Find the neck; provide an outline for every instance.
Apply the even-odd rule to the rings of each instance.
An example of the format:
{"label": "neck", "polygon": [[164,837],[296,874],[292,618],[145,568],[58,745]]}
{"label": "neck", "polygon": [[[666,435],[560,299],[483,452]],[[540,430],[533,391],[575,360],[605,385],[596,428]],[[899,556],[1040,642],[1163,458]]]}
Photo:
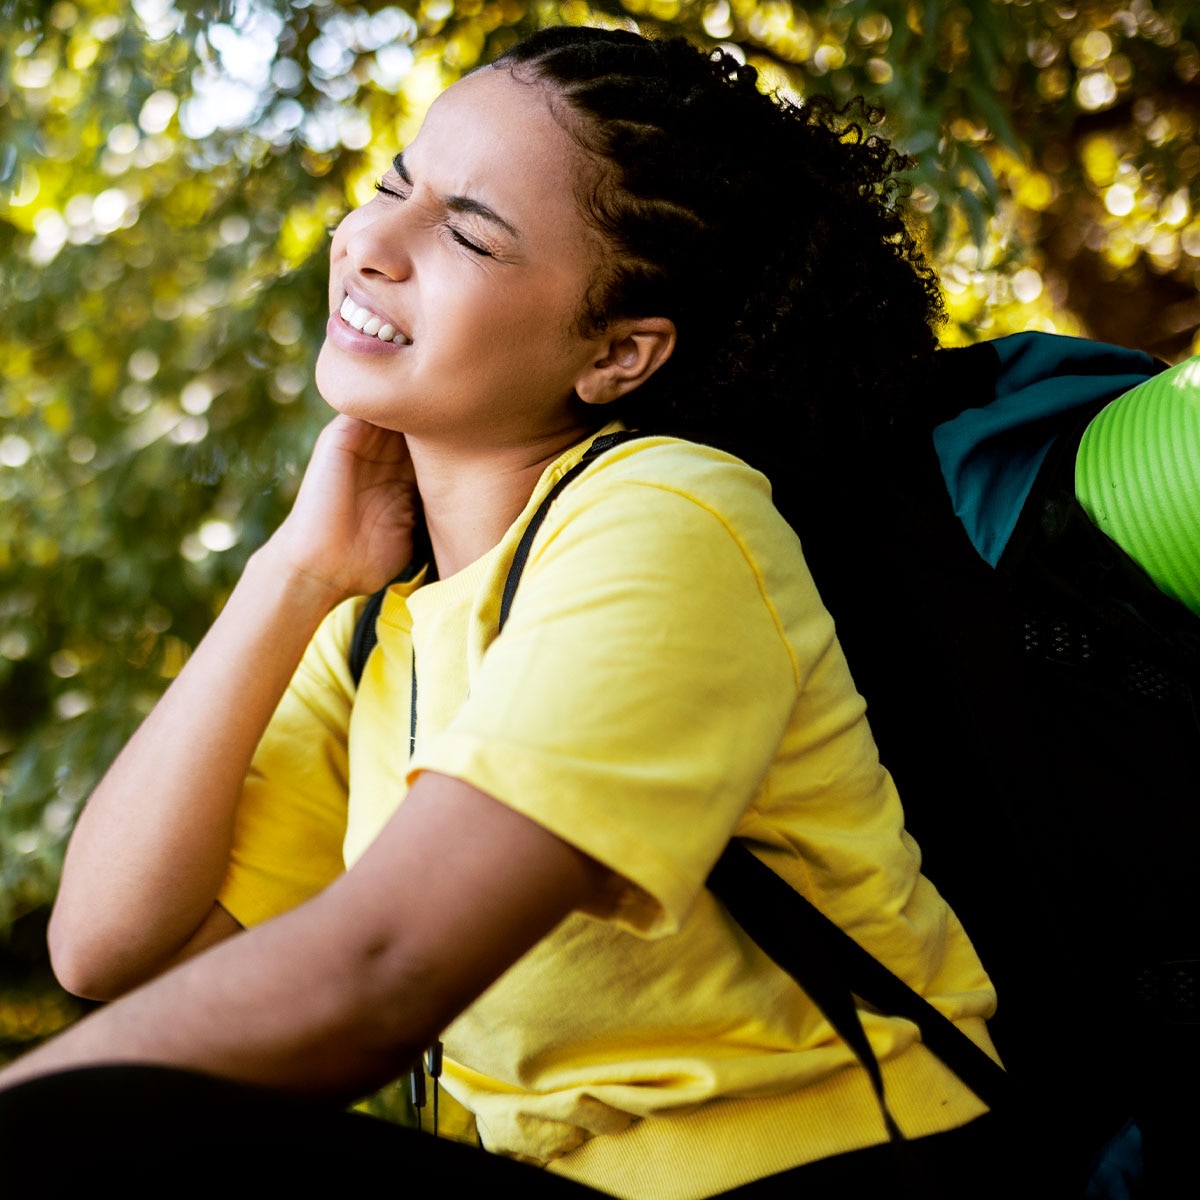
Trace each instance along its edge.
{"label": "neck", "polygon": [[525,507],[544,469],[572,446],[593,434],[595,429],[571,428],[548,435],[536,442],[515,447],[478,450],[449,449],[409,437],[408,441],[439,578],[445,579],[470,565],[496,545]]}

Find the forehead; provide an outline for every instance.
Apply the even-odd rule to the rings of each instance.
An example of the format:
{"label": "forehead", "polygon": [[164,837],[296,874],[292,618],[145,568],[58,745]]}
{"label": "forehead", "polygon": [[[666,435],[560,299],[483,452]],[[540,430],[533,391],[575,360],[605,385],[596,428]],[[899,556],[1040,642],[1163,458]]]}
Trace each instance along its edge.
{"label": "forehead", "polygon": [[418,182],[426,182],[440,193],[471,196],[487,203],[526,234],[547,221],[573,221],[583,228],[577,200],[580,183],[589,164],[583,151],[554,116],[554,94],[543,84],[514,77],[507,68],[485,67],[451,86],[433,102],[417,136],[404,153],[405,164]]}

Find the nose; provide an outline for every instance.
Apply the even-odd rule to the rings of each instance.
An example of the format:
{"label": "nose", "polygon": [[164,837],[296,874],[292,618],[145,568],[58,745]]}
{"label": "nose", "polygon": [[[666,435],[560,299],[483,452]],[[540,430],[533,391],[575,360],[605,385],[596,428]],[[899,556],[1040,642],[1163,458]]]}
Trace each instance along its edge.
{"label": "nose", "polygon": [[335,257],[340,249],[357,273],[399,280],[409,277],[412,267],[401,205],[386,206],[373,202],[350,213],[339,226],[334,237],[333,250]]}

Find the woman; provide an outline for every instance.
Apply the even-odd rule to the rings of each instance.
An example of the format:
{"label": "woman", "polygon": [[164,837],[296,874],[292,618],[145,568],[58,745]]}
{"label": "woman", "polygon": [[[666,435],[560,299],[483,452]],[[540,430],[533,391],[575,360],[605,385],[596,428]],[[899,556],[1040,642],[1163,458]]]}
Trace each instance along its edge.
{"label": "woman", "polygon": [[[329,1104],[364,1094],[402,1072],[439,1034],[445,1042],[444,1088],[473,1112],[484,1147],[549,1167],[520,1177],[567,1189],[566,1179],[626,1197],[699,1197],[746,1185],[819,1187],[822,1169],[805,1166],[886,1140],[867,1076],[821,1014],[704,891],[704,878],[732,834],[752,841],[760,856],[982,1045],[995,997],[965,934],[920,870],[817,593],[763,477],[721,450],[651,436],[613,449],[558,498],[535,543],[504,633],[496,637],[501,592],[513,552],[533,509],[600,430],[691,428],[709,441],[743,442],[770,466],[784,402],[824,447],[895,420],[933,345],[936,287],[894,207],[893,151],[816,104],[801,110],[759,95],[753,74],[726,54],[709,59],[682,43],[555,28],[521,44],[435,101],[417,139],[333,238],[328,335],[316,369],[322,394],[339,411],[320,437],[293,512],[252,560],[206,640],[88,802],[72,841],[51,929],[55,970],[72,991],[120,1000],[14,1065],[5,1121],[112,1073],[52,1074],[95,1063],[157,1064],[314,1099],[325,1109],[254,1091],[252,1111],[218,1085],[127,1069],[124,1084],[151,1096],[172,1095],[168,1124],[218,1121],[203,1140],[225,1146],[246,1125],[262,1144],[331,1145]],[[892,1110],[917,1158],[946,1168],[954,1184],[990,1142],[983,1104],[916,1040],[911,1025],[867,1011]],[[413,560],[414,529],[426,530],[433,560],[383,601],[378,644],[356,691],[347,664],[360,600]],[[401,1145],[406,1163],[436,1162],[437,1178],[480,1170],[478,1153]],[[887,1178],[891,1160],[867,1153],[836,1161],[830,1183]],[[785,160],[802,180],[785,197],[771,196],[772,172]],[[219,1090],[204,1118],[194,1088]]]}

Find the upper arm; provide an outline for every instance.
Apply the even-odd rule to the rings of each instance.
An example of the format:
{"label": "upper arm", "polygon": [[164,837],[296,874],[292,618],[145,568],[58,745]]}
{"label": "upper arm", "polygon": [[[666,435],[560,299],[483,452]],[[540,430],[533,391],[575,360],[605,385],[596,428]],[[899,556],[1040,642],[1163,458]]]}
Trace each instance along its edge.
{"label": "upper arm", "polygon": [[[664,934],[679,925],[724,845],[763,784],[797,701],[800,673],[791,646],[797,620],[813,620],[814,655],[832,645],[832,624],[810,590],[792,600],[790,574],[804,574],[795,537],[770,508],[769,497],[753,497],[765,512],[734,520],[678,490],[636,483],[589,492],[565,492],[527,566],[508,623],[472,676],[469,696],[444,731],[420,724],[413,770],[437,770],[468,781],[604,863],[632,885],[616,895],[618,906],[597,913],[641,932]],[[755,547],[741,535],[757,526],[764,528]]]}

